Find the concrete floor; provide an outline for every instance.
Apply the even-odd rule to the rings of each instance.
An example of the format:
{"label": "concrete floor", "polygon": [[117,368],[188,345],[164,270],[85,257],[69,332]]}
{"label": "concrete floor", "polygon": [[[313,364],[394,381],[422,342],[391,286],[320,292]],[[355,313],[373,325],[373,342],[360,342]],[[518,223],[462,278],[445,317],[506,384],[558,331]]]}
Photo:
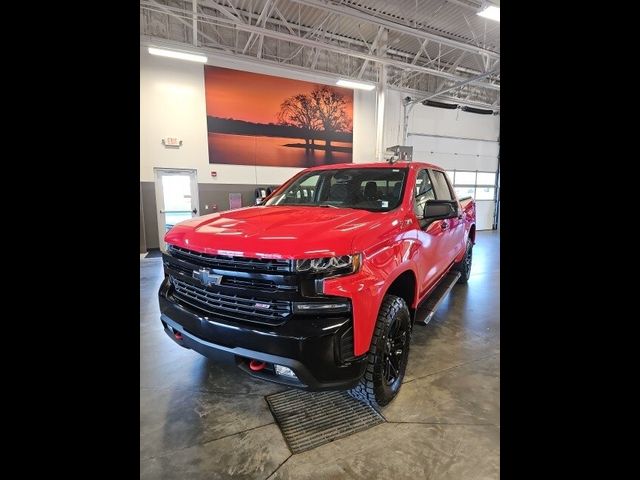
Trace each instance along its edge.
{"label": "concrete floor", "polygon": [[381,411],[389,422],[300,454],[291,454],[267,406],[264,395],[282,391],[284,387],[253,379],[236,368],[216,365],[196,353],[179,347],[166,336],[160,325],[156,294],[162,275],[161,259],[140,259],[140,470],[142,479],[339,479],[409,478],[478,480],[499,478],[500,388],[499,232],[479,232],[474,250],[474,261],[468,285],[457,285],[443,302],[429,325],[415,327],[404,385],[396,399]]}

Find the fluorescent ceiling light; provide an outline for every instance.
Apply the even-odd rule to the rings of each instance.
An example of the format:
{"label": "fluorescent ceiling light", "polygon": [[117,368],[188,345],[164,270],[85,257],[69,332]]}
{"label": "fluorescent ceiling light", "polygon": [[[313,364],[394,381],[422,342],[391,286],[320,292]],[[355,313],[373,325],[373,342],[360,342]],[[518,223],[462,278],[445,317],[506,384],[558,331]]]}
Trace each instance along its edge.
{"label": "fluorescent ceiling light", "polygon": [[499,22],[500,22],[500,8],[498,7],[492,6],[488,6],[483,10],[477,13],[477,15]]}
{"label": "fluorescent ceiling light", "polygon": [[160,56],[197,62],[206,63],[208,59],[206,56],[186,53],[176,51],[160,49],[151,47],[149,47],[148,50],[150,54]]}
{"label": "fluorescent ceiling light", "polygon": [[376,85],[372,84],[366,83],[340,79],[335,83],[339,86],[348,88],[361,89],[369,91],[374,89]]}

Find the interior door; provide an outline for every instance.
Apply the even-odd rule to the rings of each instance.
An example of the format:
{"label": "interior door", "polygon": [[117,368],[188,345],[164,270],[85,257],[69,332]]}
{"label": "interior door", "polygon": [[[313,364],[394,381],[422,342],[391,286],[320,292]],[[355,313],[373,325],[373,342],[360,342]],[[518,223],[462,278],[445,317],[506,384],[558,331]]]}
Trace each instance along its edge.
{"label": "interior door", "polygon": [[198,198],[197,171],[189,169],[173,169],[155,168],[155,185],[158,225],[159,243],[161,250],[165,251],[164,234],[177,223],[198,216]]}

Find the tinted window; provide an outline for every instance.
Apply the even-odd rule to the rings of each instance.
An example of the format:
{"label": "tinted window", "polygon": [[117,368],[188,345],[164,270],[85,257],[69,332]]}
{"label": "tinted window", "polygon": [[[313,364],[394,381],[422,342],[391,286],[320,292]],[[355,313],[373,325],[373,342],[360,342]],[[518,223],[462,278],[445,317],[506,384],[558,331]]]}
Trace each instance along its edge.
{"label": "tinted window", "polygon": [[291,183],[280,193],[272,197],[264,204],[268,206],[287,205],[324,206],[332,207],[364,209],[374,211],[386,211],[396,208],[400,203],[407,170],[400,168],[347,168],[309,172],[299,177]]}
{"label": "tinted window", "polygon": [[452,200],[453,198],[448,184],[444,173],[442,172],[433,170],[432,173],[435,192],[437,200]]}
{"label": "tinted window", "polygon": [[320,175],[317,174],[306,177],[302,182],[297,182],[285,191],[281,196],[281,203],[286,204],[304,204],[313,203],[318,182],[320,178]]}
{"label": "tinted window", "polygon": [[421,170],[417,175],[414,196],[415,194],[414,211],[417,217],[420,218],[423,216],[424,206],[427,201],[435,199],[433,186],[426,170]]}

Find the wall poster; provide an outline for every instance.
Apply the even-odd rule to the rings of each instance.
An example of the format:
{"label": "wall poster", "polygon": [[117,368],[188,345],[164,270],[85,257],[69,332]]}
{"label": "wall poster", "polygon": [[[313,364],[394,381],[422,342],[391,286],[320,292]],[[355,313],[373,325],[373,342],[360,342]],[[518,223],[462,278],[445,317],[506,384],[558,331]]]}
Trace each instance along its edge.
{"label": "wall poster", "polygon": [[224,164],[298,167],[306,167],[328,164],[352,162],[353,126],[353,90],[338,87],[212,66],[204,66],[209,158],[209,163]]}

